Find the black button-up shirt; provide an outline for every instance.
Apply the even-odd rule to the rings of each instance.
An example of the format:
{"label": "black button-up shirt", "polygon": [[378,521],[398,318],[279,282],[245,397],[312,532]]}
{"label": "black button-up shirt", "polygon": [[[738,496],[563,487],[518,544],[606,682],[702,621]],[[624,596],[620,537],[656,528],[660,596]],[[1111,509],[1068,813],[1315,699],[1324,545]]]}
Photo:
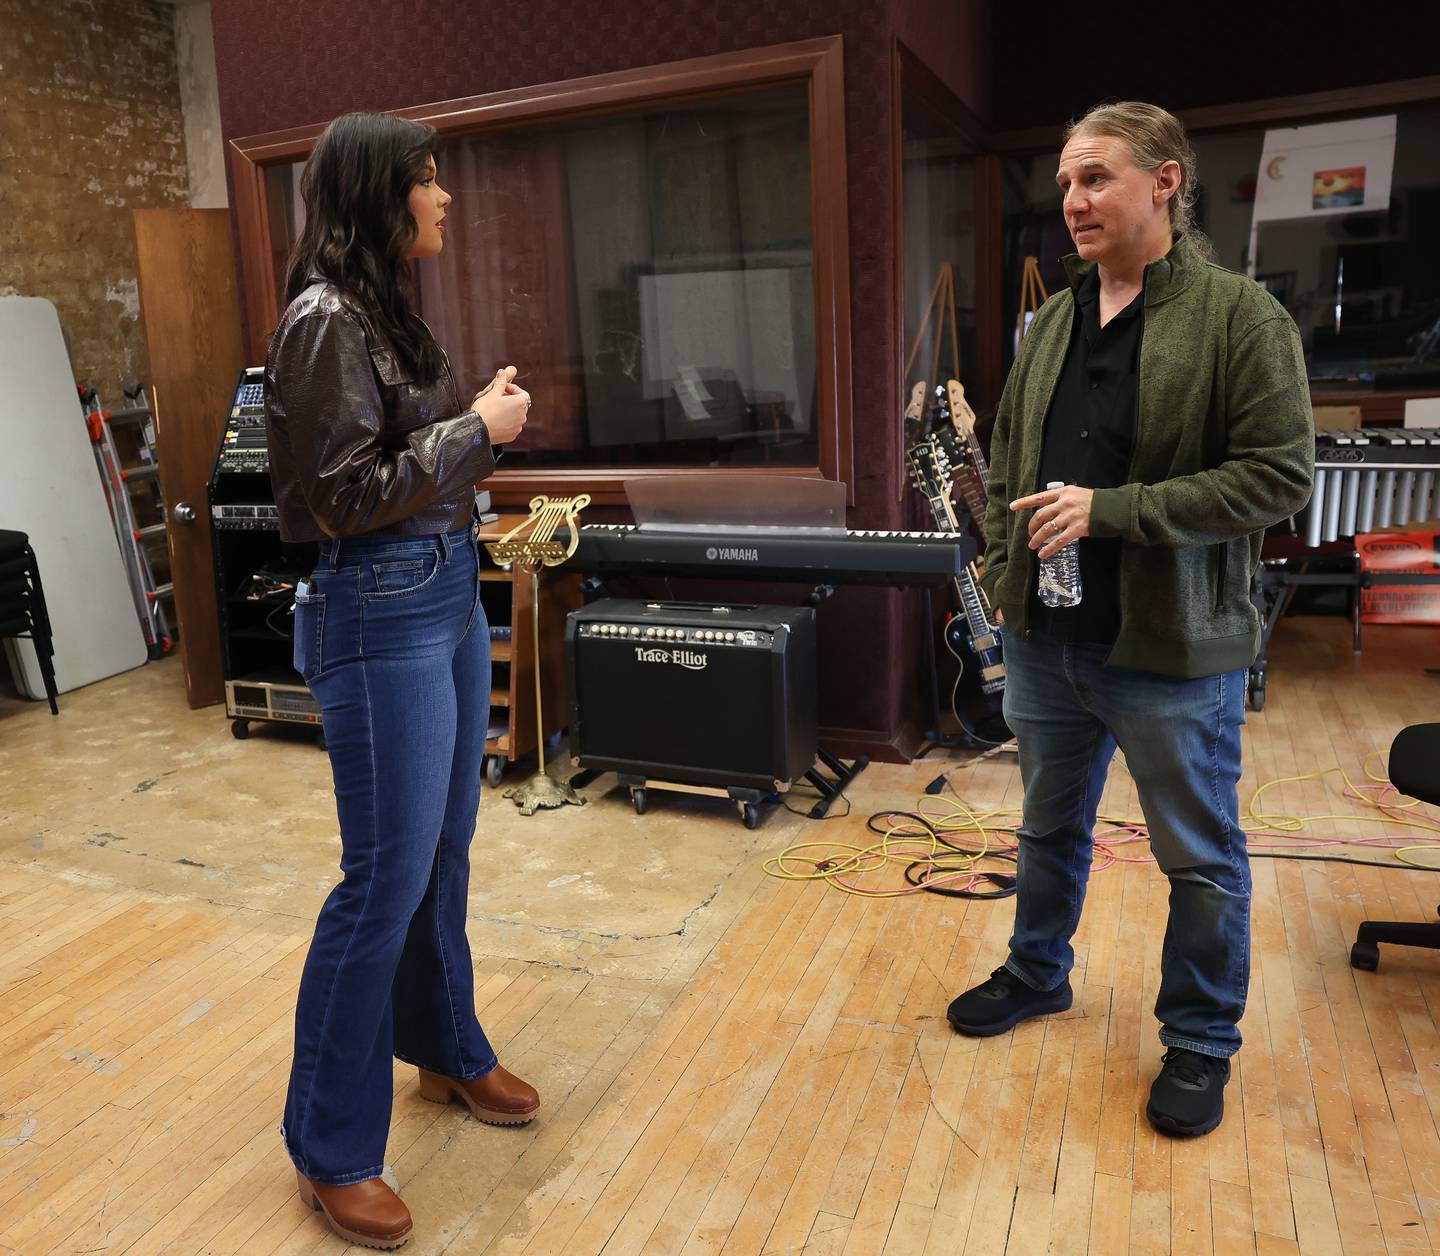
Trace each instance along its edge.
{"label": "black button-up shirt", "polygon": [[[1070,344],[1045,422],[1037,491],[1053,480],[1090,488],[1116,487],[1127,483],[1135,429],[1143,292],[1101,328],[1098,272],[1092,272],[1078,291]],[[1074,608],[1048,608],[1037,598],[1038,575],[1031,588],[1030,626],[1034,631],[1060,639],[1106,644],[1114,643],[1120,624],[1119,582],[1122,540],[1116,538],[1084,538],[1079,541],[1083,600]]]}

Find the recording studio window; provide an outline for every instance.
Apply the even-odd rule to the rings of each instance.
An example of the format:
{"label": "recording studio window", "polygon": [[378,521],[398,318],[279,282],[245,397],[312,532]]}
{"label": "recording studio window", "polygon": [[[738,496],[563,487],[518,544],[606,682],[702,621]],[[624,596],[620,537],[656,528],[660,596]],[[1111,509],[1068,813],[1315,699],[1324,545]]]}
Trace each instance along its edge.
{"label": "recording studio window", "polygon": [[901,147],[905,385],[907,396],[917,381],[927,381],[927,403],[933,411],[936,385],[954,377],[973,390],[976,383],[976,267],[974,146],[925,100],[902,87],[915,77],[913,69],[902,80]]}
{"label": "recording studio window", "polygon": [[[519,128],[451,138],[438,156],[439,181],[454,196],[444,254],[415,266],[419,311],[447,350],[463,388],[488,379],[498,363],[515,362],[535,404],[525,434],[506,454],[505,468],[817,465],[817,361],[808,102],[804,84],[560,124]],[[271,237],[278,254],[297,230],[294,166],[267,173]]]}
{"label": "recording studio window", "polygon": [[[1440,203],[1440,102],[1367,113],[1396,116],[1393,167],[1388,204],[1382,209],[1262,221],[1258,225],[1255,276],[1289,310],[1301,330],[1313,395],[1318,404],[1326,393],[1440,393]],[[1212,241],[1219,264],[1242,273],[1248,268],[1251,224],[1267,126],[1259,125],[1193,136],[1199,169],[1197,223]],[[1005,218],[1006,366],[1012,360],[1024,255],[1037,255],[1050,292],[1065,281],[1059,258],[1074,250],[1063,223],[1054,177],[1056,155],[1005,162]],[[1321,209],[1326,188],[1316,181],[1310,206]],[[1326,171],[1305,168],[1306,189]]]}

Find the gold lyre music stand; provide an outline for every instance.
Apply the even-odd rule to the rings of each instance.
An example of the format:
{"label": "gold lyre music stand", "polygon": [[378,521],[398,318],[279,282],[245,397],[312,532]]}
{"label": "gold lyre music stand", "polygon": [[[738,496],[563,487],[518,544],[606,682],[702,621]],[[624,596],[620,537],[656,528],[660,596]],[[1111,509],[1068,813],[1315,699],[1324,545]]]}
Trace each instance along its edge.
{"label": "gold lyre music stand", "polygon": [[[574,554],[579,539],[579,512],[591,502],[590,495],[582,494],[574,497],[552,499],[542,494],[530,500],[530,515],[498,540],[485,545],[495,563],[513,567],[529,576],[531,589],[533,658],[535,679],[535,710],[538,771],[530,779],[504,793],[527,816],[540,808],[554,809],[567,804],[584,805],[586,801],[568,783],[552,777],[546,772],[540,648],[540,590],[538,574],[541,568],[560,566]],[[554,539],[562,523],[569,531],[568,543]]]}

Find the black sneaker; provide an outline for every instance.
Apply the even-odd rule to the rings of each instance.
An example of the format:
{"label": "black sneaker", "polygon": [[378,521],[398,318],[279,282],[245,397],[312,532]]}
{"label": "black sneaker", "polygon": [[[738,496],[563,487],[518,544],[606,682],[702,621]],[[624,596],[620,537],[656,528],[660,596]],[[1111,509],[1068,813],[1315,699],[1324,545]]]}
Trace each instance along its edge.
{"label": "black sneaker", "polygon": [[1230,1077],[1229,1060],[1181,1048],[1170,1048],[1163,1056],[1162,1069],[1152,1085],[1146,1115],[1151,1124],[1162,1132],[1183,1136],[1203,1135],[1215,1129],[1222,1121],[1224,1106],[1223,1090]]}
{"label": "black sneaker", "polygon": [[1066,1010],[1072,1005],[1073,995],[1068,979],[1052,991],[1036,991],[1003,966],[994,971],[988,980],[959,996],[949,1004],[948,1018],[954,1030],[969,1036],[992,1036],[1005,1032],[1021,1021],[1037,1016]]}

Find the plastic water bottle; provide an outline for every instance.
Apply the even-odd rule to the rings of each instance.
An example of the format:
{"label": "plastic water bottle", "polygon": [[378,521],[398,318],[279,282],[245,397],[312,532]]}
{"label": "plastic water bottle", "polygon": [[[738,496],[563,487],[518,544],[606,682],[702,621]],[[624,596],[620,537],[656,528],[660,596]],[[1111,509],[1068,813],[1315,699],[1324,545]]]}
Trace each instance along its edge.
{"label": "plastic water bottle", "polygon": [[[1044,605],[1052,608],[1077,606],[1082,600],[1082,587],[1077,540],[1071,542],[1050,558],[1041,558],[1038,581],[1038,591],[1040,599]],[[1047,491],[1065,487],[1064,482],[1051,482],[1046,485]]]}

